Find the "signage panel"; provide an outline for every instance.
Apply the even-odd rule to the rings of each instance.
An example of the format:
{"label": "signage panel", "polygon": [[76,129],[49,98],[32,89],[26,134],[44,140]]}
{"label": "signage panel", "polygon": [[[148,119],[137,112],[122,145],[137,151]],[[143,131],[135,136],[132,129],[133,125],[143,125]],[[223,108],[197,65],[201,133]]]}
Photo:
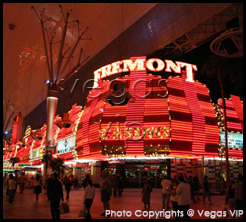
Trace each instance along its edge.
{"label": "signage panel", "polygon": [[57,154],[61,154],[69,152],[75,149],[76,141],[76,136],[71,136],[73,137],[67,138],[63,140],[58,141],[57,150]]}
{"label": "signage panel", "polygon": [[[228,148],[234,148],[243,149],[243,134],[235,133],[228,132]],[[225,147],[225,133],[223,130],[221,133],[220,131],[220,136],[221,146],[224,147]]]}

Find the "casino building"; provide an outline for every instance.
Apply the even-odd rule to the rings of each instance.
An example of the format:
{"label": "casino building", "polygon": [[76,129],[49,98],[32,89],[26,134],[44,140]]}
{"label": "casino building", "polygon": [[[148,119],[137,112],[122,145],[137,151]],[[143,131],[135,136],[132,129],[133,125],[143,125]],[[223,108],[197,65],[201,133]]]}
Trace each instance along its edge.
{"label": "casino building", "polygon": [[[66,167],[65,174],[76,174],[81,180],[86,173],[90,173],[94,184],[99,184],[101,170],[107,168],[111,174],[121,174],[127,187],[141,187],[143,182],[149,177],[154,187],[159,187],[163,175],[177,176],[181,175],[188,176],[198,176],[201,182],[204,175],[207,175],[214,191],[220,193],[223,189],[223,181],[225,177],[225,140],[223,119],[224,113],[222,102],[220,98],[217,104],[212,104],[208,87],[195,79],[196,65],[171,61],[172,60],[149,59],[142,57],[134,57],[107,65],[95,71],[94,87],[89,92],[86,105],[82,107],[74,104],[68,114],[70,124],[66,126],[59,124],[62,118],[58,115],[55,117],[53,130],[55,145],[52,152],[53,157],[64,159]],[[46,124],[44,123],[42,128],[33,130],[29,128],[21,141],[16,141],[4,147],[8,147],[3,158],[4,171],[18,169],[34,172],[38,169],[42,171],[42,159],[45,142]],[[232,95],[226,101],[226,112],[228,135],[228,150],[231,176],[237,178],[238,174],[243,172],[243,104],[239,97]],[[20,161],[11,167],[10,161],[12,157],[18,157]],[[18,125],[18,117],[13,125],[13,137],[15,134],[14,128]]]}

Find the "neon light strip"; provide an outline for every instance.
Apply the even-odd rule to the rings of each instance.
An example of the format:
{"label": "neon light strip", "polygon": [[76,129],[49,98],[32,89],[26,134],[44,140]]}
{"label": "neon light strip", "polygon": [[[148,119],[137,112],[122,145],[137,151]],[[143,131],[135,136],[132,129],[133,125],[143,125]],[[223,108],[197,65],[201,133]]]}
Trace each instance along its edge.
{"label": "neon light strip", "polygon": [[[205,118],[205,123],[206,121],[205,128],[205,134],[206,138],[205,149],[205,154],[209,152],[213,152],[218,154],[218,150],[220,141],[220,132],[219,130],[217,117],[214,110],[213,106],[211,102],[211,97],[210,99],[208,88],[203,84],[197,81],[194,82],[194,83],[198,98],[202,98],[204,99],[198,101],[202,114]],[[208,120],[209,119],[208,123],[206,120]]]}
{"label": "neon light strip", "polygon": [[89,139],[90,151],[90,155],[96,154],[100,154],[101,148],[101,146],[99,142],[100,140],[99,130],[100,128],[100,119],[102,115],[102,111],[100,110],[104,110],[104,106],[105,104],[103,100],[99,100],[97,103],[91,118],[89,129]]}
{"label": "neon light strip", "polygon": [[80,110],[81,112],[81,108],[80,106],[78,107],[74,107],[68,112],[73,112],[73,113],[70,120],[71,120],[71,126],[68,128],[62,128],[60,129],[57,137],[57,141],[59,141],[65,138],[72,136],[73,132],[74,126],[78,117]]}
{"label": "neon light strip", "polygon": [[[163,126],[167,128],[169,132],[169,136],[168,136],[165,138],[161,139],[162,143],[162,145],[167,144],[169,144],[170,132],[170,125],[168,108],[167,99],[165,98],[157,98],[153,97],[155,98],[145,100],[144,120],[144,126],[148,127],[155,127],[156,125],[161,126]],[[146,139],[144,139],[145,145],[146,143]]]}
{"label": "neon light strip", "polygon": [[[144,65],[145,70],[133,71],[130,72],[130,86],[129,91],[131,95],[135,97],[135,102],[133,103],[128,103],[127,109],[126,122],[130,124],[135,122],[143,126],[144,120],[144,105],[145,99],[144,97],[146,89],[146,83],[145,81],[141,82],[138,83],[138,85],[134,85],[136,84],[138,80],[146,80],[147,75],[146,68],[146,62],[145,60]],[[143,140],[126,140],[125,144],[126,150],[126,155],[128,156],[132,156],[139,155],[144,153],[144,144]],[[130,57],[133,62],[137,59],[145,59],[146,61],[146,57]],[[143,96],[143,98],[139,98],[139,96]]]}
{"label": "neon light strip", "polygon": [[[89,94],[88,98],[87,103],[87,107],[84,108],[83,113],[81,117],[79,125],[82,127],[78,127],[76,138],[76,144],[78,152],[78,158],[84,157],[89,158],[94,155],[92,153],[96,152],[96,155],[100,155],[101,147],[100,143],[99,142],[99,123],[94,123],[93,117],[99,114],[100,108],[103,108],[104,104],[104,102],[99,99],[105,95],[105,92],[107,88],[107,82],[103,82],[102,89],[92,89]],[[94,136],[92,141],[90,137],[92,132],[96,137],[97,138],[96,145],[95,147],[95,138]],[[98,95],[101,91],[101,95],[94,98],[93,97],[93,96]]]}
{"label": "neon light strip", "polygon": [[88,114],[85,117],[83,123],[83,134],[82,139],[84,143],[83,144],[83,151],[84,155],[86,155],[90,153],[89,138],[89,125],[90,119],[95,108],[98,101],[98,97],[97,97],[95,98],[94,98],[90,107],[89,108]]}
{"label": "neon light strip", "polygon": [[192,115],[193,134],[192,153],[195,154],[200,154],[205,152],[205,138],[206,140],[205,133],[205,119],[200,108],[200,107],[195,89],[194,83],[185,81],[186,76],[185,72],[182,72],[182,77],[184,88],[185,95],[187,100],[190,111]]}
{"label": "neon light strip", "polygon": [[[227,130],[230,131],[237,131],[242,132],[242,127],[240,121],[236,112],[234,108],[234,106],[231,100],[226,99],[225,101],[226,103],[226,108],[227,126]],[[223,116],[224,114],[224,110],[223,106],[222,99],[219,99],[218,101],[218,105],[219,103]]]}
{"label": "neon light strip", "polygon": [[228,156],[230,157],[239,158],[243,158],[243,150],[238,150],[234,149],[236,150],[232,149],[228,149]]}
{"label": "neon light strip", "polygon": [[[170,156],[176,153],[182,154],[184,153],[191,154],[192,148],[192,121],[190,112],[183,90],[182,78],[178,77],[169,77],[167,86],[168,88],[168,108],[170,115],[170,122],[171,128],[170,135],[171,139],[170,144]],[[183,115],[187,115],[186,119],[181,118]]]}
{"label": "neon light strip", "polygon": [[239,96],[231,95],[230,95],[232,102],[233,105],[239,120],[241,124],[242,131],[243,133],[243,103],[241,101]]}

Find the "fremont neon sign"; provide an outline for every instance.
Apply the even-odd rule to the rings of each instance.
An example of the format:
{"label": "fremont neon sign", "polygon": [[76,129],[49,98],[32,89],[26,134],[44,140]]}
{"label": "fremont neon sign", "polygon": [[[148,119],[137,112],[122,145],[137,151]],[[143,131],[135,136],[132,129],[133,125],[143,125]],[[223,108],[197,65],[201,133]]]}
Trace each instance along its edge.
{"label": "fremont neon sign", "polygon": [[[181,69],[185,67],[186,73],[186,81],[189,82],[194,82],[194,78],[193,71],[197,71],[197,66],[192,64],[187,63],[178,61],[174,62],[171,60],[162,60],[158,58],[152,58],[147,60],[147,62],[145,58],[139,58],[134,61],[130,59],[118,61],[107,65],[100,68],[94,72],[94,84],[93,88],[99,87],[98,86],[98,82],[99,80],[115,74],[123,73],[123,72],[147,70],[155,72],[160,72],[164,70],[166,72],[172,72],[176,73],[181,74]],[[145,66],[145,61],[146,63],[146,69]]]}

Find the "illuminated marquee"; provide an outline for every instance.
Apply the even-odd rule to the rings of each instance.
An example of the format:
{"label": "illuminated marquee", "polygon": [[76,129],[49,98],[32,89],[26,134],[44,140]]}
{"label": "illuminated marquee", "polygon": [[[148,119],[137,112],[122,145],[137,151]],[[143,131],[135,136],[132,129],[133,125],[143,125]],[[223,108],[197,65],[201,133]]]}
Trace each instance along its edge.
{"label": "illuminated marquee", "polygon": [[58,142],[57,150],[57,154],[61,154],[69,152],[75,149],[76,137],[77,136],[71,136],[73,137],[67,138]]}
{"label": "illuminated marquee", "polygon": [[[98,86],[98,82],[99,80],[112,75],[124,72],[139,71],[143,71],[147,69],[151,71],[158,72],[160,72],[164,70],[166,72],[172,72],[176,73],[181,74],[181,68],[186,68],[186,81],[189,82],[194,82],[193,71],[197,71],[197,66],[192,64],[187,63],[178,61],[174,62],[170,60],[163,60],[156,58],[152,58],[147,60],[147,62],[145,58],[139,58],[134,61],[130,59],[118,61],[107,65],[100,68],[94,72],[94,84],[93,88],[99,87]],[[146,68],[145,67],[145,61],[146,63]]]}
{"label": "illuminated marquee", "polygon": [[32,160],[41,159],[43,154],[43,147],[35,149],[34,149],[30,151],[30,158],[29,156],[30,160]]}
{"label": "illuminated marquee", "polygon": [[127,139],[131,140],[148,139],[165,138],[169,135],[169,131],[166,127],[160,126],[158,127],[123,127],[117,127],[113,129],[109,128],[107,128],[101,129],[100,134],[100,136],[101,140],[105,140],[109,139],[114,140]]}

